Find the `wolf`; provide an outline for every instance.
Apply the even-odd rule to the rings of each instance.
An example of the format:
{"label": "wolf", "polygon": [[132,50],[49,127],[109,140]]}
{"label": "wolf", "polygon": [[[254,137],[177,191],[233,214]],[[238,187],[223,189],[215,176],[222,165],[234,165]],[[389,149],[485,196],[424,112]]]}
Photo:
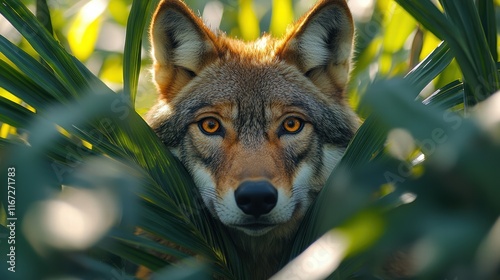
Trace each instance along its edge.
{"label": "wolf", "polygon": [[153,62],[153,76],[160,98],[147,114],[147,122],[166,146],[185,166],[192,176],[204,203],[214,217],[227,227],[248,271],[254,272],[253,279],[266,279],[278,270],[281,258],[289,248],[302,218],[331,172],[342,156],[359,123],[358,119],[346,100],[346,87],[350,73],[354,31],[353,19],[345,0],[320,0],[300,19],[289,27],[282,39],[265,35],[252,42],[245,42],[210,30],[181,0],[162,0],[154,14],[150,30]]}

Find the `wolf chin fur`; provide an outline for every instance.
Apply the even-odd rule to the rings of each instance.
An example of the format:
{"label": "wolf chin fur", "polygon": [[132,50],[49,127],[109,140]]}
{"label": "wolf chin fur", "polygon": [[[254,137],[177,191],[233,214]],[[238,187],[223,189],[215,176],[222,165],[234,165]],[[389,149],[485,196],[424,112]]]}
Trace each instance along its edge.
{"label": "wolf chin fur", "polygon": [[291,246],[292,239],[305,212],[325,182],[357,128],[359,122],[345,100],[345,90],[349,75],[354,30],[352,18],[345,0],[321,0],[305,15],[289,28],[285,35],[279,39],[264,36],[253,42],[245,42],[227,37],[220,33],[214,34],[182,1],[166,0],[159,3],[150,29],[154,64],[153,72],[160,99],[147,115],[148,123],[165,144],[186,167],[193,177],[204,203],[214,217],[228,227],[235,244],[240,252],[248,271],[255,273],[250,279],[265,279],[277,271],[281,258]]}

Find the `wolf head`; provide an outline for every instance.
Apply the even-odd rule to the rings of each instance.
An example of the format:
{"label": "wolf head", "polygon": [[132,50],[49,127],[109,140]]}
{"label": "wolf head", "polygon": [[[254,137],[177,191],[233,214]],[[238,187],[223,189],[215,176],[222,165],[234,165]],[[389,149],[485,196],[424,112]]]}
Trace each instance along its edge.
{"label": "wolf head", "polygon": [[353,39],[353,21],[345,0],[320,1],[301,19],[292,26],[283,38],[275,39],[265,36],[253,42],[244,42],[213,33],[180,1],[167,0],[161,2],[154,16],[151,29],[154,64],[154,79],[160,94],[159,100],[147,116],[148,122],[163,142],[181,161],[192,175],[206,205],[213,215],[226,225],[252,236],[260,236],[273,231],[276,235],[291,234],[343,153],[357,126],[357,119],[345,101],[345,88],[348,80]]}

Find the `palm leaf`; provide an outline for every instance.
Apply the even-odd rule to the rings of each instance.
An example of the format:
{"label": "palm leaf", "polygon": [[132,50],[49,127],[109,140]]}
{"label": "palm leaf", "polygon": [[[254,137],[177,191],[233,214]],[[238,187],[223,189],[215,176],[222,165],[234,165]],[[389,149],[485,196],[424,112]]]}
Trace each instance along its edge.
{"label": "palm leaf", "polygon": [[[291,258],[295,257],[313,242],[328,231],[344,222],[365,207],[374,189],[367,190],[362,188],[354,189],[355,186],[345,187],[346,182],[341,183],[350,171],[362,169],[379,154],[383,153],[384,145],[390,127],[382,124],[378,116],[372,113],[364,122],[349,145],[342,159],[333,172],[311,208],[306,215],[297,235],[292,251]],[[405,78],[411,86],[398,88],[406,88],[404,95],[416,98],[422,89],[436,77],[453,59],[446,44],[442,44],[412,70]]]}
{"label": "palm leaf", "polygon": [[[11,76],[2,77],[5,87],[13,85],[9,81],[11,80],[16,81],[16,77],[22,77],[27,76],[40,81],[37,83],[30,81],[22,81],[29,83],[25,86],[37,87],[32,89],[39,93],[30,95],[26,94],[21,98],[26,102],[34,106],[41,107],[51,103],[55,100],[63,101],[69,97],[69,92],[63,84],[51,71],[25,52],[10,42],[2,36],[0,36],[0,47],[3,53],[19,70],[14,69],[11,65],[2,61],[2,72]],[[17,82],[16,84],[23,86],[23,82]],[[23,92],[21,89],[17,92]]]}
{"label": "palm leaf", "polygon": [[5,98],[0,97],[0,121],[15,127],[26,127],[32,119],[33,115],[31,111],[20,105]]}
{"label": "palm leaf", "polygon": [[71,57],[62,46],[55,41],[50,33],[42,26],[31,12],[18,0],[9,0],[7,1],[2,1],[2,5],[0,5],[0,11],[5,18],[10,21],[13,26],[26,38],[41,57],[50,65],[67,89],[73,89],[69,92],[74,96],[78,96],[77,89],[84,89],[89,87],[88,82],[80,75],[78,70]]}
{"label": "palm leaf", "polygon": [[486,38],[488,42],[488,47],[490,48],[490,52],[494,61],[498,61],[497,44],[497,31],[495,11],[495,6],[494,1],[486,0],[477,1],[477,7],[479,15]]}
{"label": "palm leaf", "polygon": [[48,5],[46,0],[37,0],[36,3],[36,18],[43,24],[45,28],[49,33],[53,34],[53,31],[52,22]]}
{"label": "palm leaf", "polygon": [[[44,61],[49,65],[50,69],[39,63],[21,50],[2,38],[2,52],[19,67],[19,72],[3,61],[1,65],[6,71],[0,76],[6,83],[6,89],[23,100],[27,100],[37,111],[37,117],[28,129],[32,135],[37,135],[37,139],[31,139],[30,144],[34,147],[32,156],[46,154],[62,167],[74,164],[67,161],[69,152],[52,145],[59,142],[62,136],[52,124],[56,124],[75,136],[90,143],[93,151],[133,162],[142,168],[143,183],[144,187],[138,193],[144,205],[140,224],[142,228],[201,254],[217,264],[216,273],[230,277],[231,273],[226,269],[227,259],[223,256],[231,256],[231,251],[227,244],[228,240],[220,236],[223,230],[218,229],[205,209],[196,206],[196,197],[191,180],[183,168],[170,154],[143,120],[130,107],[130,100],[135,94],[135,86],[138,68],[137,55],[131,55],[130,66],[125,72],[130,89],[129,98],[124,94],[116,94],[107,88],[78,61],[68,54],[36,20],[34,16],[18,1],[12,0],[0,5],[0,12],[17,28],[22,32]],[[17,126],[23,120],[21,107],[10,103],[5,120]],[[114,254],[130,257],[134,251],[137,256],[145,256],[141,249],[128,246],[128,253],[123,246],[109,250]],[[136,16],[136,20],[130,19],[131,24],[143,18],[143,12],[150,6],[136,4],[131,14]],[[140,46],[140,41],[132,40],[126,52],[136,53]],[[142,264],[154,269],[159,269],[159,262],[140,261]],[[41,158],[32,160],[29,166],[18,163],[25,168],[32,167],[39,168],[36,163],[44,162]],[[83,97],[75,104],[67,102],[76,96]],[[60,103],[65,104],[56,109],[46,105]],[[71,175],[66,178],[60,176],[61,182],[71,182]],[[108,120],[107,126],[101,120]],[[68,175],[61,171],[58,175]],[[129,38],[136,36],[131,32]]]}
{"label": "palm leaf", "polygon": [[[416,113],[411,102],[406,107],[402,106],[410,96],[415,98],[421,90],[448,66],[454,56],[460,56],[467,52],[476,54],[476,57],[463,58],[461,66],[466,80],[471,75],[474,83],[479,75],[491,77],[490,73],[494,72],[497,76],[497,70],[490,67],[492,60],[485,59],[490,56],[488,51],[479,54],[478,48],[482,41],[477,42],[476,52],[470,52],[463,44],[462,34],[456,34],[457,27],[453,26],[456,22],[444,17],[432,3],[424,1],[408,1],[400,0],[399,3],[427,28],[439,37],[444,39],[447,44],[442,44],[426,59],[418,65],[405,77],[410,84],[393,84],[381,89],[376,86],[370,87],[369,92],[379,92],[376,98],[371,97],[368,108],[378,107],[377,111],[370,115],[363,124],[350,144],[342,160],[333,172],[324,188],[320,193],[313,206],[306,216],[297,236],[293,249],[292,258],[305,249],[308,245],[331,229],[345,223],[348,218],[364,210],[371,199],[371,194],[377,189],[369,186],[381,186],[384,182],[377,184],[379,176],[390,169],[384,162],[386,157],[382,156],[385,139],[390,128],[405,127],[411,127],[414,135],[423,139],[427,135],[432,135],[432,131],[443,120],[433,111]],[[453,82],[437,91],[423,102],[428,105],[434,105],[446,109],[462,104],[464,100],[464,85],[459,82]],[[458,11],[451,11],[450,18],[460,18],[465,21],[470,17],[477,25],[476,9],[460,15]],[[330,279],[344,278],[357,269],[343,266]],[[429,127],[405,123],[410,115],[414,118],[420,115],[419,122],[433,124]],[[475,38],[469,40],[480,40],[482,30],[474,29]],[[387,95],[390,91],[394,94],[390,97],[397,102],[388,105]],[[394,88],[405,89],[405,94],[395,94]],[[368,177],[372,181],[355,180],[359,177]],[[461,13],[465,10],[467,6],[458,5]],[[482,65],[472,65],[477,60],[484,62]],[[371,171],[362,171],[366,165],[370,166]],[[473,75],[471,69],[478,69]],[[381,165],[383,169],[377,169],[377,165]],[[368,97],[375,94],[367,93]],[[482,85],[486,88],[492,85]],[[428,115],[433,112],[434,116]],[[385,203],[395,203],[391,201]],[[372,171],[377,170],[381,173]]]}
{"label": "palm leaf", "polygon": [[[441,13],[431,1],[397,0],[399,4],[411,14],[424,26],[432,32],[438,37],[446,41],[457,60],[466,81],[466,105],[473,105],[480,101],[484,100],[498,89],[500,78],[498,74],[495,62],[487,41],[477,9],[472,0],[462,1],[458,2],[445,0],[441,1],[446,14]],[[492,31],[488,31],[490,36]],[[496,53],[496,46],[494,49]]]}
{"label": "palm leaf", "polygon": [[159,1],[157,0],[152,1],[150,0],[144,1],[133,1],[133,5],[128,19],[126,32],[127,32],[125,44],[124,57],[124,94],[130,97],[131,104],[135,104],[135,98],[137,91],[137,85],[139,76],[141,57],[142,35],[149,18],[151,18],[143,16],[152,10],[152,7],[156,7]]}

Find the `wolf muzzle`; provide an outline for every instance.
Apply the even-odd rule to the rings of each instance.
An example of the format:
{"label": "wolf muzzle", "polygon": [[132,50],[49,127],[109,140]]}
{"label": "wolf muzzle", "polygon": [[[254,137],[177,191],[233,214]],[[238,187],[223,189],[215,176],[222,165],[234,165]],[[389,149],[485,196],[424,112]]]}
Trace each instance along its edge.
{"label": "wolf muzzle", "polygon": [[239,185],[234,194],[237,205],[245,214],[254,216],[256,219],[265,214],[269,213],[276,205],[278,198],[278,194],[277,190],[270,182],[266,181],[245,181]]}

